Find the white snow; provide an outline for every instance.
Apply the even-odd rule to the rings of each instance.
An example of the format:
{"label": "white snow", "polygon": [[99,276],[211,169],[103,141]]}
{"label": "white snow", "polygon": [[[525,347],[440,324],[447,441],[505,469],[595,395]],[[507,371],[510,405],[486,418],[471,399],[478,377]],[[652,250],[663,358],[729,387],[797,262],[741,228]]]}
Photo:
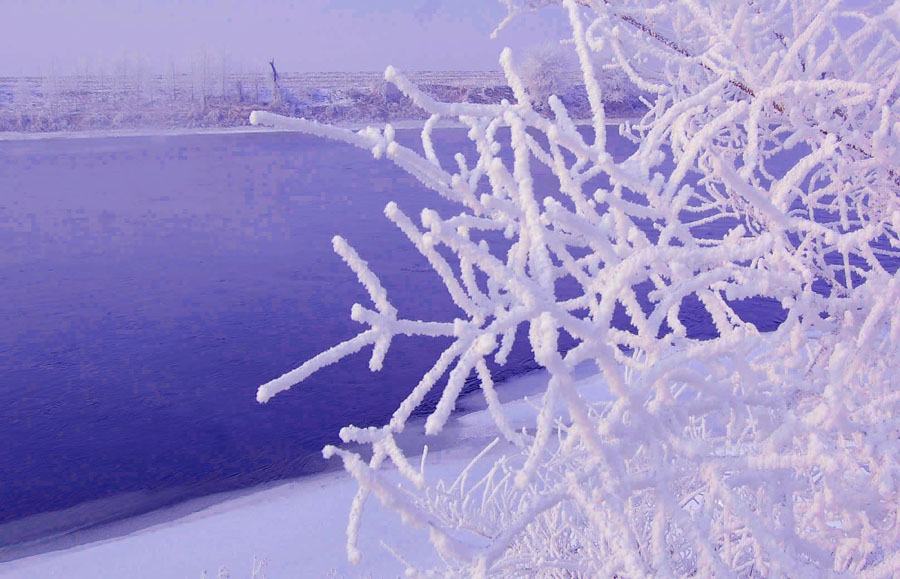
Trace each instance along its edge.
{"label": "white snow", "polygon": [[[308,132],[290,129],[255,126],[249,126],[204,128],[160,128],[116,129],[68,131],[36,132],[0,131],[0,141],[35,141],[49,139],[91,139],[117,137],[176,136],[261,133]],[[392,128],[401,130],[413,129],[422,130],[429,121],[423,120],[402,120],[391,123]],[[431,123],[431,129],[466,128],[464,124],[452,119],[440,119]],[[332,126],[355,131],[367,128],[372,123],[339,123]],[[620,125],[636,119],[630,118],[607,118],[606,123],[610,125]],[[589,126],[591,121],[574,121],[575,126]]]}

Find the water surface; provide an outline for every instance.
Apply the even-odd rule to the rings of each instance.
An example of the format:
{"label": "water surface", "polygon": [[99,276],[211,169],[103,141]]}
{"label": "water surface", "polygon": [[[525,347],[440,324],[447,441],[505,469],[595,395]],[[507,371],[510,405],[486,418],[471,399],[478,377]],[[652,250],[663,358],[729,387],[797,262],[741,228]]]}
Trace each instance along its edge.
{"label": "water surface", "polygon": [[[352,273],[331,250],[331,236],[342,233],[378,274],[403,317],[451,321],[456,313],[440,282],[402,234],[381,213],[391,199],[415,219],[426,205],[448,215],[452,206],[389,163],[349,146],[295,134],[277,133],[0,142],[0,472],[0,546],[142,512],[181,500],[323,469],[319,452],[345,424],[381,425],[447,344],[444,340],[396,338],[381,373],[369,373],[367,352],[324,370],[263,406],[255,402],[256,387],[363,329],[348,318],[351,304],[369,300]],[[715,330],[699,304],[686,303],[682,316],[695,337],[713,337]],[[775,328],[784,314],[774,302],[759,299],[747,309],[763,329]],[[465,146],[464,130],[440,130],[443,157]],[[506,372],[522,372],[534,367],[528,348],[521,340]],[[554,190],[554,182],[545,170],[536,177],[537,190]],[[623,157],[632,147],[612,133],[613,149]],[[400,131],[400,140],[413,143],[416,132]],[[628,326],[627,317],[619,311],[616,325]]]}

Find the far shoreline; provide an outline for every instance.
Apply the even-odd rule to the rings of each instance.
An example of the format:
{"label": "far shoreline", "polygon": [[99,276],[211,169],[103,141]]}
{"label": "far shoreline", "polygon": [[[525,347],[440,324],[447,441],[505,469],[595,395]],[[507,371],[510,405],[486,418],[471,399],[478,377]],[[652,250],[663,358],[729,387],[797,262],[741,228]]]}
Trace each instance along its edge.
{"label": "far shoreline", "polygon": [[[0,143],[7,142],[76,139],[136,138],[153,137],[174,137],[204,135],[230,135],[280,133],[304,133],[303,131],[253,126],[249,124],[231,127],[181,128],[151,128],[59,131],[35,132],[0,132]],[[371,126],[382,127],[389,125],[398,130],[423,130],[426,120],[411,120],[385,121],[372,121],[364,123],[337,123],[331,126],[357,131]],[[435,126],[436,129],[465,129],[468,125],[452,120],[441,119]],[[640,117],[608,118],[606,124],[610,126],[619,126],[625,123],[637,121]],[[591,126],[591,119],[574,120],[576,126]]]}

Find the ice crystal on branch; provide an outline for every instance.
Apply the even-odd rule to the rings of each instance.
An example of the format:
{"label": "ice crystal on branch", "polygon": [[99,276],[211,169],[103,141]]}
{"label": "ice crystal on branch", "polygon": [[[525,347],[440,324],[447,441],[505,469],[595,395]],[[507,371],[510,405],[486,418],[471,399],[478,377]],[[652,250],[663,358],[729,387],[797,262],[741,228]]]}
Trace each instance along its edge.
{"label": "ice crystal on branch", "polygon": [[[334,246],[370,294],[375,309],[355,305],[351,315],[368,329],[259,389],[262,403],[324,366],[372,344],[372,369],[379,368],[394,335],[448,336],[452,342],[383,428],[343,428],[342,440],[372,445],[372,459],[330,446],[360,483],[348,530],[348,555],[359,560],[355,541],[364,502],[373,493],[407,522],[425,529],[447,567],[435,571],[453,574],[596,576],[900,574],[900,333],[898,261],[900,254],[900,58],[897,4],[728,0],[720,2],[563,0],[572,28],[572,42],[591,104],[590,130],[580,129],[557,97],[535,107],[509,50],[500,59],[517,102],[489,105],[436,103],[390,67],[385,77],[432,117],[422,132],[423,155],[396,143],[392,127],[355,132],[255,112],[253,123],[295,129],[356,144],[392,161],[459,207],[455,216],[424,210],[418,224],[393,203],[385,211],[439,274],[459,311],[453,322],[404,319],[361,256],[339,237]],[[424,472],[406,459],[394,438],[441,376],[450,376],[425,430],[438,433],[446,423],[466,379],[475,372],[499,432],[517,451],[497,460],[474,485],[429,485]],[[550,375],[536,421],[528,431],[517,430],[498,400],[486,362],[504,363],[518,328],[525,326],[536,360]],[[615,70],[652,96],[644,119],[621,128],[637,149],[621,163],[609,151],[600,73]],[[433,146],[435,120],[450,117],[466,125],[477,155],[457,155],[457,167],[442,166]],[[787,319],[767,333],[741,318],[734,304],[759,295],[779,301]],[[680,315],[688,300],[698,300],[715,324],[716,339],[692,338]],[[551,193],[535,188],[534,164],[550,168],[559,188]],[[409,483],[403,488],[387,483],[379,470],[389,459]],[[511,14],[557,2],[505,0]],[[586,389],[601,382],[609,392],[604,402],[591,402]],[[587,364],[597,371],[592,381],[577,380],[575,370]],[[617,307],[628,313],[630,330],[612,324]],[[573,297],[558,297],[560,283],[578,288]],[[575,340],[574,348],[560,348],[562,332]]]}

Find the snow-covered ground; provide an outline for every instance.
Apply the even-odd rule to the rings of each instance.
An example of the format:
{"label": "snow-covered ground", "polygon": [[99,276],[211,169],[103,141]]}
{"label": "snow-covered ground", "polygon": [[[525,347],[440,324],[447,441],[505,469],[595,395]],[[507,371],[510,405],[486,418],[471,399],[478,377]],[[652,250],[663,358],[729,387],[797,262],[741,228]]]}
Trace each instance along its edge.
{"label": "snow-covered ground", "polygon": [[[347,513],[357,486],[349,475],[342,471],[310,477],[234,498],[175,520],[160,522],[126,535],[15,561],[0,566],[0,576],[38,579],[48,577],[81,578],[117,578],[202,577],[204,571],[215,578],[222,568],[229,570],[232,577],[251,577],[255,561],[265,563],[264,576],[272,578],[289,577],[385,577],[402,575],[403,567],[378,545],[381,539],[406,547],[422,543],[414,552],[426,552],[428,542],[400,524],[395,514],[374,503],[370,506],[362,545],[367,554],[358,568],[348,564],[344,549]],[[433,469],[436,474],[450,474],[464,466],[463,454],[446,450],[437,457],[439,464]],[[144,523],[167,518],[166,512],[145,516]],[[116,534],[127,522],[109,528],[107,533]]]}
{"label": "snow-covered ground", "polygon": [[[391,555],[382,542],[406,554],[414,553],[421,558],[412,563],[425,564],[436,557],[427,540],[427,533],[402,525],[397,514],[386,509],[373,499],[366,507],[361,534],[362,561],[357,567],[348,562],[345,551],[347,514],[357,486],[348,473],[341,471],[311,476],[257,490],[234,494],[215,504],[184,514],[209,500],[204,499],[72,536],[64,537],[35,548],[46,552],[0,565],[0,578],[143,578],[220,576],[224,569],[233,577],[401,577],[405,567]],[[407,443],[444,447],[427,453],[425,472],[430,480],[452,480],[464,469],[473,456],[496,436],[496,429],[477,392],[460,402],[461,410],[449,432],[433,441],[416,436]],[[538,408],[527,398],[546,387],[547,373],[538,371],[512,379],[499,390],[507,414],[515,428],[533,426]],[[582,370],[582,394],[595,398],[605,396],[605,388],[592,379],[590,370]],[[93,541],[56,551],[49,550],[81,541]],[[491,454],[506,452],[511,448],[498,445]],[[423,424],[414,424],[408,430],[421,433]],[[388,469],[387,476],[401,477]],[[487,457],[483,464],[494,462]]]}
{"label": "snow-covered ground", "polygon": [[[35,141],[49,139],[92,139],[118,137],[164,137],[195,135],[222,135],[256,133],[293,133],[300,132],[295,130],[253,126],[237,126],[233,127],[158,128],[102,129],[71,131],[28,132],[16,131],[0,132],[0,141]],[[389,122],[395,130],[421,130],[425,124],[425,120],[408,119]],[[374,121],[339,123],[333,126],[355,130],[360,130],[370,126],[384,126],[384,121],[372,120]],[[463,124],[451,119],[441,119],[434,124],[434,129],[465,128]],[[620,125],[629,121],[634,122],[640,118],[636,116],[616,118],[606,118],[607,125]],[[590,126],[591,120],[577,120],[574,124],[586,127]]]}
{"label": "snow-covered ground", "polygon": [[[125,129],[95,129],[91,130],[34,132],[14,131],[0,132],[0,141],[35,141],[49,139],[94,139],[116,137],[166,137],[192,135],[222,135],[256,133],[269,133],[298,132],[290,130],[251,126],[235,126],[233,127],[209,127],[159,128],[149,127]],[[425,120],[401,120],[390,123],[396,129],[420,129],[425,125]],[[357,130],[362,129],[371,124],[383,126],[384,122],[372,121],[370,122],[355,122],[341,123],[336,126]],[[461,123],[451,120],[443,119],[435,124],[435,128],[460,128],[465,127]],[[627,119],[609,121],[611,123],[623,122]]]}

